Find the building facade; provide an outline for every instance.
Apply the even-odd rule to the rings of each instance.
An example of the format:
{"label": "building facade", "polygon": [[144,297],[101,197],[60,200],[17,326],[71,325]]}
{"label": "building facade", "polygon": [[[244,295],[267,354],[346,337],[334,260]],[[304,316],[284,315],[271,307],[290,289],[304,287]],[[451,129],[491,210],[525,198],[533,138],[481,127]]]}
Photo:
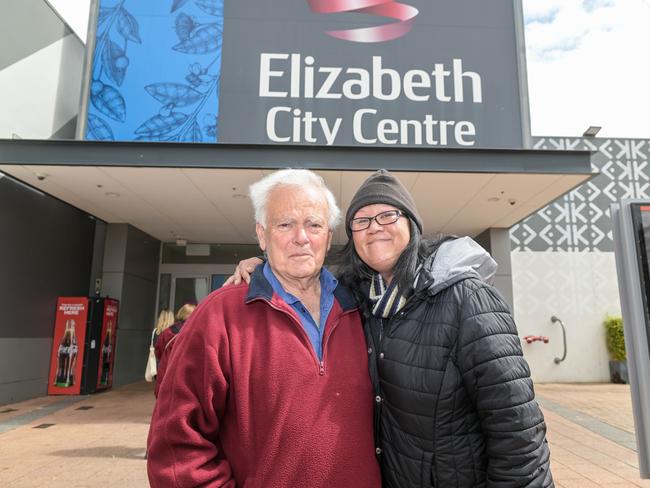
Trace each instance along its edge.
{"label": "building facade", "polygon": [[[440,232],[472,235],[492,253],[501,265],[495,283],[514,308],[521,335],[549,335],[550,343],[524,345],[536,381],[602,381],[607,379],[601,315],[618,312],[607,204],[631,184],[636,197],[643,193],[647,142],[530,138],[521,6],[518,0],[443,2],[410,1],[400,5],[401,14],[379,22],[371,12],[328,12],[315,0],[296,8],[290,3],[204,0],[156,2],[146,6],[131,0],[88,1],[86,24],[61,1],[13,0],[1,7],[0,33],[15,42],[0,42],[0,114],[0,265],[0,305],[10,312],[0,319],[0,404],[41,395],[46,391],[56,297],[100,294],[120,300],[115,385],[141,380],[154,319],[161,308],[176,308],[187,299],[200,299],[218,286],[238,260],[257,253],[246,186],[277,167],[296,166],[314,169],[323,176],[344,209],[367,174],[382,167],[395,171],[416,198],[428,235]],[[567,361],[553,364],[561,339],[548,317],[554,314],[563,319],[569,332]],[[345,230],[337,229],[334,240],[339,246],[345,242]]]}
{"label": "building facade", "polygon": [[[622,139],[539,137],[534,139],[534,147],[560,149],[578,148],[593,151],[592,164],[597,176],[514,226],[510,231],[515,314],[521,335],[541,335],[550,337],[548,345],[537,342],[523,346],[536,380],[547,382],[609,382],[608,354],[606,349],[603,322],[606,316],[621,314],[614,253],[610,205],[624,199],[647,199],[650,195],[650,171],[647,164],[650,154],[650,140]],[[553,359],[563,354],[561,327],[549,319],[554,315],[564,320],[567,332],[567,358],[560,364],[555,364]]]}

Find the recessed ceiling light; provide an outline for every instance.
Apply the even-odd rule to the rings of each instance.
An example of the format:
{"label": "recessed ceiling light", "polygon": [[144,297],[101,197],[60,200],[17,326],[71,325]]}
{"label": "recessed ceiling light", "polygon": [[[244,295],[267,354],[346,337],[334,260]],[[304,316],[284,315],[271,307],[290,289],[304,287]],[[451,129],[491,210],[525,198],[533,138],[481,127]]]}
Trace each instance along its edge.
{"label": "recessed ceiling light", "polygon": [[498,202],[500,200],[499,197],[492,197],[487,199],[488,202]]}
{"label": "recessed ceiling light", "polygon": [[120,194],[116,192],[106,192],[105,195],[106,196],[110,198],[115,198],[120,197]]}

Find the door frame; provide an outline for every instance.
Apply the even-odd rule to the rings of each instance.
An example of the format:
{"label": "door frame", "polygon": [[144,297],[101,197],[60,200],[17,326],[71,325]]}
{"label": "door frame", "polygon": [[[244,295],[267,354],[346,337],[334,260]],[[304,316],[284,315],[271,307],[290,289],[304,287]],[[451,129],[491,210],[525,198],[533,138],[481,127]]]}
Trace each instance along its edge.
{"label": "door frame", "polygon": [[[212,283],[212,275],[217,274],[232,274],[236,265],[230,264],[164,264],[160,263],[159,267],[157,279],[155,308],[156,318],[159,313],[158,307],[160,298],[161,274],[171,274],[170,289],[170,306],[173,306],[175,295],[175,282],[176,278],[207,277],[209,289]],[[173,313],[177,312],[174,309]]]}
{"label": "door frame", "polygon": [[175,296],[176,292],[175,285],[176,279],[180,278],[199,279],[206,279],[207,283],[207,287],[208,295],[211,291],[211,274],[178,273],[174,273],[176,274],[172,274],[170,284],[170,304],[175,309],[173,313],[175,313],[177,309],[175,305]]}

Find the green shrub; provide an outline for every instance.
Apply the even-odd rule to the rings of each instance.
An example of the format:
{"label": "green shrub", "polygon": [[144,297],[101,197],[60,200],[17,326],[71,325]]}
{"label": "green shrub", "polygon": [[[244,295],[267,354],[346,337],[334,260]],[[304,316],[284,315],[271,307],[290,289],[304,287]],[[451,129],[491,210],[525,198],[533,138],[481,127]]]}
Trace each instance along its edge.
{"label": "green shrub", "polygon": [[626,361],[626,354],[623,323],[622,317],[616,316],[611,316],[607,315],[604,324],[606,331],[606,340],[607,346],[611,359],[615,361]]}

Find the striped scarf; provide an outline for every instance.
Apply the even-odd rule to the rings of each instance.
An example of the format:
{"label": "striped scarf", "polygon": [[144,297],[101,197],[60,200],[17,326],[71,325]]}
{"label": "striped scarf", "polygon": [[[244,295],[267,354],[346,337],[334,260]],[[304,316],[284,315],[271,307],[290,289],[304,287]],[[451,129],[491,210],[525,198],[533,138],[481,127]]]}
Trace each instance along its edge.
{"label": "striped scarf", "polygon": [[410,293],[401,293],[394,279],[388,287],[380,274],[374,274],[371,281],[369,292],[369,300],[374,303],[372,310],[372,314],[377,317],[384,318],[390,318],[403,308]]}

